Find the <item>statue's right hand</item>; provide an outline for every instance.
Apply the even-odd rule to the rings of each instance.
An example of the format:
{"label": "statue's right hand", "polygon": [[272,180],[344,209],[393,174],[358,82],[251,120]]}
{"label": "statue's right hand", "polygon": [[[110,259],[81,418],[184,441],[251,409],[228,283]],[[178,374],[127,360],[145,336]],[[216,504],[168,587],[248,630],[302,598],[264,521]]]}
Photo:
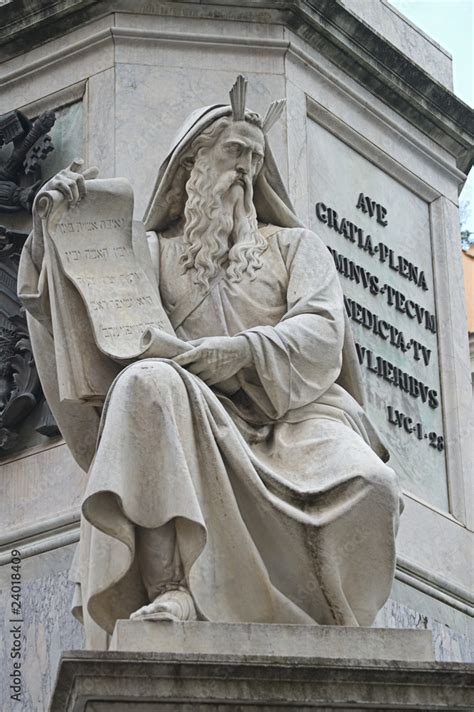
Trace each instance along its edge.
{"label": "statue's right hand", "polygon": [[87,193],[86,181],[97,177],[99,170],[96,166],[84,170],[82,169],[83,163],[83,159],[76,159],[66,168],[62,170],[53,177],[42,187],[41,191],[56,190],[60,192],[66,199],[70,206],[75,206]]}

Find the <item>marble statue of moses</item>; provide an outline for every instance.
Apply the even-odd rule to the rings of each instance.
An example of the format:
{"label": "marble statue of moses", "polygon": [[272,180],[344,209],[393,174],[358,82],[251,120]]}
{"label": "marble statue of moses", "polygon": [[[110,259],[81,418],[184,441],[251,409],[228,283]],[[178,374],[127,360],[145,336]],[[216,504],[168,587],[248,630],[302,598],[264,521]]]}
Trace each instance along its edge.
{"label": "marble statue of moses", "polygon": [[[162,166],[144,220],[147,233],[147,260],[153,268],[163,304],[178,337],[193,347],[174,359],[148,358],[129,364],[115,379],[102,409],[59,401],[54,364],[54,341],[42,268],[43,252],[37,221],[23,251],[19,282],[43,388],[63,435],[78,463],[90,474],[82,505],[80,542],[71,574],[77,585],[73,612],[85,622],[88,647],[103,648],[118,619],[151,617],[167,619],[299,624],[370,625],[389,595],[393,578],[400,499],[396,476],[386,464],[387,453],[365,413],[360,370],[344,312],[343,296],[331,255],[318,236],[301,225],[293,211],[268,144],[264,121],[254,112],[218,104],[193,113],[180,132]],[[88,189],[76,163],[49,182],[73,202]]]}

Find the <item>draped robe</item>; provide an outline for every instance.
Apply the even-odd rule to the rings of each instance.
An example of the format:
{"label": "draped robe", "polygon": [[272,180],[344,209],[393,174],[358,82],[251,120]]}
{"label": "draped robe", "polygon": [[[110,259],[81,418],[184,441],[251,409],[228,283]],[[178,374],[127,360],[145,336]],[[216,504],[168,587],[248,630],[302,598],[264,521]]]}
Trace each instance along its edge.
{"label": "draped robe", "polygon": [[[122,370],[110,390],[102,413],[99,438],[82,507],[81,540],[72,575],[81,588],[75,609],[85,622],[90,646],[101,647],[99,632],[112,632],[115,622],[148,602],[137,552],[137,531],[175,522],[177,545],[188,585],[202,620],[240,622],[370,625],[388,596],[393,579],[400,498],[395,474],[382,460],[386,452],[358,402],[339,384],[345,325],[342,292],[330,254],[316,235],[304,228],[274,228],[267,233],[268,245],[254,280],[245,271],[240,282],[230,282],[223,271],[200,299],[190,271],[184,273],[178,262],[184,248],[183,237],[159,238],[159,265],[155,265],[162,299],[179,337],[187,341],[207,336],[244,335],[250,347],[253,363],[237,373],[238,389],[229,396],[167,359],[145,359]],[[80,421],[74,417],[75,435],[54,396],[54,385],[43,383],[59,423],[73,450]],[[39,290],[30,241],[27,245],[22,272],[31,312],[33,288]],[[32,338],[45,349],[48,340],[36,318],[29,317]],[[43,381],[51,381],[51,368],[39,366]],[[188,299],[188,309],[179,308]]]}

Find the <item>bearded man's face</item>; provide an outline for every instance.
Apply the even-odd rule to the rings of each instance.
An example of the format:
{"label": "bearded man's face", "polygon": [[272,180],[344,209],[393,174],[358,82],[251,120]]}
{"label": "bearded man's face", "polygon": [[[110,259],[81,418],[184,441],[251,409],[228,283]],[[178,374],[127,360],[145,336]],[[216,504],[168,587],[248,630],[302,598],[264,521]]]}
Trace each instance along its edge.
{"label": "bearded man's face", "polygon": [[186,269],[195,269],[195,282],[207,287],[212,279],[219,271],[224,262],[228,262],[227,274],[231,281],[240,281],[244,272],[248,271],[252,279],[261,265],[261,256],[267,244],[258,231],[257,218],[253,200],[253,183],[263,164],[265,143],[262,130],[254,125],[243,121],[229,123],[211,143],[202,147],[197,151],[193,167],[186,188],[188,198],[185,207],[185,238],[189,248],[181,260]]}
{"label": "bearded man's face", "polygon": [[210,151],[213,161],[213,166],[216,176],[222,176],[228,174],[234,174],[235,178],[234,183],[243,184],[248,180],[252,185],[263,163],[265,149],[263,133],[256,125],[243,121],[241,122],[233,122],[223,131]]}

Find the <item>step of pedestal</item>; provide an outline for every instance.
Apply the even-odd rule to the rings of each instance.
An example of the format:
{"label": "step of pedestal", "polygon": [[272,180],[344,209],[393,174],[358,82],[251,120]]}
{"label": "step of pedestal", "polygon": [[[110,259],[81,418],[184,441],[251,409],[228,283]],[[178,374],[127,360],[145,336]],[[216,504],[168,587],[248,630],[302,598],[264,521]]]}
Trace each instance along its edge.
{"label": "step of pedestal", "polygon": [[116,624],[110,647],[111,651],[231,655],[278,656],[293,656],[301,658],[367,659],[372,660],[430,661],[434,658],[431,632],[427,630],[403,629],[361,628],[354,627],[251,624],[239,624],[196,622],[177,623],[160,621],[141,621],[119,620]]}
{"label": "step of pedestal", "polygon": [[327,712],[331,710],[371,712],[417,711],[470,712],[474,709],[473,666],[468,664],[419,661],[368,660],[273,656],[168,653],[71,651],[63,653],[49,712]]}

